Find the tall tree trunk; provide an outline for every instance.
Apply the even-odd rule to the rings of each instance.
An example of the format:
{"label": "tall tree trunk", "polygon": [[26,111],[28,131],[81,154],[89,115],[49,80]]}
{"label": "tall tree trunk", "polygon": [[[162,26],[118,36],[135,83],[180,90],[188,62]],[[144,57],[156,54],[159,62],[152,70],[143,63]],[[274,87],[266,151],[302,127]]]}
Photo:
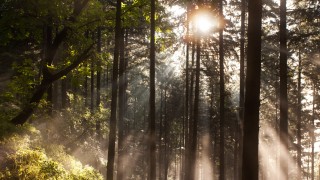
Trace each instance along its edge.
{"label": "tall tree trunk", "polygon": [[315,165],[315,145],[314,147],[315,141],[315,132],[314,134],[315,128],[315,124],[314,126],[315,118],[315,109],[316,93],[316,82],[314,82],[313,89],[313,95],[312,112],[311,129],[311,180],[314,180],[315,170],[314,163]]}
{"label": "tall tree trunk", "polygon": [[121,36],[121,0],[117,0],[116,9],[116,16],[115,33],[115,37],[114,58],[113,63],[112,84],[112,88],[111,107],[110,124],[109,139],[108,152],[107,173],[107,179],[109,180],[113,180],[114,174],[114,168],[115,152],[116,130],[117,118],[116,113],[117,115],[117,105],[118,83],[118,66]]}
{"label": "tall tree trunk", "polygon": [[[84,85],[84,102],[85,100],[84,104],[85,108],[87,108],[89,103],[88,102],[88,93],[89,95],[88,91],[89,93],[88,88],[88,77],[86,73],[85,75],[85,79],[84,82],[85,80]],[[85,63],[84,64],[85,68],[89,67],[88,66],[87,62]]]}
{"label": "tall tree trunk", "polygon": [[298,174],[298,180],[302,179],[301,178],[301,168],[302,164],[301,157],[301,149],[302,151],[301,142],[301,125],[302,121],[301,112],[302,111],[301,98],[302,95],[301,94],[302,91],[301,86],[301,73],[302,69],[301,60],[300,47],[299,49],[299,55],[298,74],[298,102],[297,119],[297,147],[298,145],[297,152],[297,156]]}
{"label": "tall tree trunk", "polygon": [[239,113],[238,132],[239,142],[238,144],[239,148],[238,155],[239,159],[238,160],[238,167],[236,167],[237,171],[236,176],[236,178],[240,180],[241,178],[242,155],[243,145],[243,131],[244,111],[244,103],[245,93],[244,89],[245,77],[245,70],[244,66],[245,62],[245,23],[246,15],[245,17],[246,11],[246,4],[247,0],[241,0],[241,23],[240,36],[241,36],[240,43],[240,84],[239,105]]}
{"label": "tall tree trunk", "polygon": [[[219,124],[220,128],[220,149],[219,154],[220,152],[219,159],[220,160],[219,167],[219,180],[224,180],[225,178],[225,160],[224,141],[224,124],[225,119],[224,114],[225,92],[224,87],[224,49],[223,47],[224,43],[223,32],[223,28],[221,28],[219,32],[219,56],[220,76],[220,102],[220,120]],[[223,0],[220,0],[219,7],[219,13],[220,17],[223,17]]]}
{"label": "tall tree trunk", "polygon": [[248,10],[249,14],[248,21],[248,46],[247,65],[245,89],[246,89],[245,94],[244,118],[243,137],[243,149],[242,172],[242,180],[255,180],[259,179],[259,165],[258,150],[259,128],[259,117],[260,95],[260,84],[261,62],[261,44],[262,4],[262,0],[248,0]]}
{"label": "tall tree trunk", "polygon": [[156,49],[155,48],[155,16],[156,8],[155,6],[156,0],[150,0],[151,4],[151,16],[150,14],[151,19],[150,36],[151,39],[150,44],[150,86],[149,113],[149,154],[150,157],[149,162],[150,160],[149,168],[150,166],[148,179],[151,180],[155,180],[156,178],[156,150],[155,119],[155,89],[155,60],[156,62],[155,53]]}
{"label": "tall tree trunk", "polygon": [[[183,125],[184,141],[183,140],[185,149],[187,149],[188,143],[188,135],[189,137],[188,129],[188,125],[190,120],[189,117],[189,54],[190,44],[187,40],[186,49],[186,67],[185,88],[185,106],[184,121]],[[185,179],[184,178],[186,174],[185,170],[188,165],[188,160],[187,153],[185,150],[182,159],[182,168],[181,179]],[[189,22],[189,11],[189,7],[187,7],[187,22]],[[189,33],[189,23],[187,25],[187,36]]]}
{"label": "tall tree trunk", "polygon": [[288,179],[288,159],[286,158],[289,152],[288,151],[288,105],[287,84],[287,47],[286,26],[286,0],[281,0],[280,3],[280,137],[282,145],[284,148],[280,153],[280,157],[282,157],[280,161],[280,165],[282,174],[284,175],[284,180]]}
{"label": "tall tree trunk", "polygon": [[120,40],[121,38],[120,47],[120,53],[119,72],[119,100],[118,123],[118,163],[117,167],[118,167],[117,175],[117,179],[124,179],[123,174],[124,176],[124,168],[123,164],[124,158],[123,160],[124,142],[124,123],[125,103],[125,66],[124,47],[124,28],[122,28],[121,31]]}
{"label": "tall tree trunk", "polygon": [[91,76],[90,83],[91,87],[90,85],[90,111],[93,116],[94,110],[94,91],[95,93],[94,86],[94,77],[95,79],[94,72],[94,60],[91,60],[90,75]]}
{"label": "tall tree trunk", "polygon": [[164,100],[164,151],[163,155],[164,163],[164,180],[166,180],[168,179],[169,161],[169,154],[168,150],[169,138],[169,123],[167,107],[167,85],[166,85],[164,97],[165,97]]}
{"label": "tall tree trunk", "polygon": [[158,156],[159,166],[159,170],[158,177],[159,175],[159,180],[162,180],[163,174],[162,169],[163,171],[163,162],[164,164],[163,157],[162,159],[164,153],[163,152],[163,134],[164,129],[163,124],[163,98],[163,91],[161,88],[160,93],[160,104],[159,121],[159,152]]}
{"label": "tall tree trunk", "polygon": [[194,100],[193,111],[192,136],[191,141],[192,141],[190,149],[190,154],[189,159],[190,157],[190,162],[191,169],[189,178],[192,179],[196,179],[196,172],[197,168],[196,167],[197,147],[197,135],[199,116],[199,105],[200,85],[200,62],[201,50],[200,37],[198,37],[196,41],[196,69],[195,89]]}
{"label": "tall tree trunk", "polygon": [[[97,67],[96,84],[96,106],[98,110],[100,110],[101,96],[101,64],[101,60],[102,59],[98,58],[97,63]],[[97,51],[100,56],[101,54],[101,49],[102,45],[101,36],[101,27],[98,27],[97,34]],[[97,140],[100,142],[102,136],[101,133],[101,124],[100,119],[97,119],[96,122],[96,130]]]}
{"label": "tall tree trunk", "polygon": [[[189,120],[187,125],[188,129],[187,137],[186,142],[186,168],[185,173],[186,171],[185,177],[191,177],[192,171],[192,161],[190,157],[192,149],[193,134],[193,130],[194,126],[193,127],[194,117],[194,111],[192,111],[194,104],[193,105],[194,83],[194,78],[195,74],[193,70],[191,73],[190,81],[189,104]],[[195,44],[196,44],[193,40],[192,45],[192,50],[191,65],[190,69],[194,68],[195,60]]]}

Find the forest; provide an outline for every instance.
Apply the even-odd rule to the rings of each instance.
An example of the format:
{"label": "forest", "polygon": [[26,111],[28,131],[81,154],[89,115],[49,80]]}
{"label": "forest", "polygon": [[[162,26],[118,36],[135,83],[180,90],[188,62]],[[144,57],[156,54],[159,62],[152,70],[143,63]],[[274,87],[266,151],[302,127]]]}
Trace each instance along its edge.
{"label": "forest", "polygon": [[319,90],[320,68],[320,0],[113,0],[0,0],[0,179],[43,180],[103,180],[285,180],[320,179],[320,94]]}

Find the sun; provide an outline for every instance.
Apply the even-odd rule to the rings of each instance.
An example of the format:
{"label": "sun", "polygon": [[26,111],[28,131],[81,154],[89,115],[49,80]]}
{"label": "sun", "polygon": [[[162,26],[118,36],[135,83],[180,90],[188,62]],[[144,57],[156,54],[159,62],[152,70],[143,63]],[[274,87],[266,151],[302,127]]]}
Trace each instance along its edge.
{"label": "sun", "polygon": [[207,11],[205,11],[197,10],[197,11],[194,15],[192,19],[193,25],[195,26],[194,28],[197,32],[202,34],[206,34],[213,30],[213,29],[217,28],[218,24],[217,20],[213,15],[213,14]]}

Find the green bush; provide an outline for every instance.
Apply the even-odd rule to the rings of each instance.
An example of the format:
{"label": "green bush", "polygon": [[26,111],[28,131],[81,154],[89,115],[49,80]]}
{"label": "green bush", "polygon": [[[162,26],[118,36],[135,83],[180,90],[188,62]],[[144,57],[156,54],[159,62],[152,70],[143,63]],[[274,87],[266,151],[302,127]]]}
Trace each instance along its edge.
{"label": "green bush", "polygon": [[[9,179],[38,180],[62,180],[67,179],[82,180],[96,180],[103,179],[102,175],[93,168],[89,166],[84,166],[79,162],[65,152],[63,146],[51,144],[52,145],[44,145],[44,148],[40,147],[39,145],[41,141],[40,135],[36,135],[33,137],[26,135],[14,135],[9,138],[0,141],[0,158],[5,159],[0,164],[0,179],[11,180]],[[8,154],[5,158],[5,154]]]}

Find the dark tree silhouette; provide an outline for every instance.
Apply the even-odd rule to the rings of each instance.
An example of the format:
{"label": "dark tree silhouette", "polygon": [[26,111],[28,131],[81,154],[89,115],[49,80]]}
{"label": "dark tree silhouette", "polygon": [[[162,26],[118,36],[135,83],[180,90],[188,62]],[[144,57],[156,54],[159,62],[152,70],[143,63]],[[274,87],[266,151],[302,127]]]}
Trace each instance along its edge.
{"label": "dark tree silhouette", "polygon": [[150,153],[149,160],[150,166],[149,177],[148,175],[149,180],[153,180],[156,179],[156,147],[155,126],[155,76],[155,26],[155,12],[156,10],[155,5],[155,1],[157,0],[151,0],[151,16],[150,39],[151,37],[150,45],[150,88],[149,109],[149,149]]}
{"label": "dark tree silhouette", "polygon": [[245,61],[245,23],[246,15],[245,17],[246,11],[246,4],[247,0],[241,0],[241,19],[240,38],[241,36],[240,43],[240,82],[239,101],[239,116],[238,129],[238,133],[237,138],[238,136],[238,142],[239,150],[238,152],[239,156],[237,166],[239,163],[239,167],[235,167],[240,172],[236,173],[235,177],[241,177],[241,173],[242,153],[242,141],[243,141],[242,137],[243,133],[242,131],[244,115],[244,101],[245,93],[244,89],[245,77],[245,67],[244,69]]}
{"label": "dark tree silhouette", "polygon": [[121,34],[121,0],[117,0],[116,9],[116,14],[115,35],[115,44],[114,51],[113,70],[112,79],[112,83],[111,110],[110,122],[109,141],[108,152],[107,173],[107,179],[109,180],[113,180],[114,174],[114,168],[115,152],[116,130],[117,119],[116,114],[117,114],[117,110],[118,78],[118,65],[120,48]]}
{"label": "dark tree silhouette", "polygon": [[280,137],[282,145],[284,148],[284,150],[280,152],[281,161],[280,159],[281,172],[282,172],[284,176],[284,179],[288,179],[288,159],[285,158],[288,152],[288,103],[287,82],[287,77],[288,79],[287,70],[287,45],[286,24],[286,0],[281,0],[280,3]]}
{"label": "dark tree silhouette", "polygon": [[259,168],[258,149],[259,127],[259,117],[260,95],[260,84],[261,62],[261,36],[262,0],[248,0],[248,11],[249,15],[248,20],[248,44],[247,65],[245,89],[246,89],[245,96],[244,116],[243,143],[242,177],[243,180],[255,180],[259,179]]}
{"label": "dark tree silhouette", "polygon": [[[225,101],[225,90],[224,71],[224,42],[223,33],[223,29],[222,27],[219,31],[219,56],[220,76],[220,84],[219,82],[220,88],[220,123],[220,149],[219,154],[220,152],[219,159],[220,160],[219,173],[220,173],[219,180],[224,180],[225,178],[225,147],[224,143],[225,139],[224,137],[225,132],[224,127],[225,129],[225,107],[224,109]],[[220,0],[219,5],[219,16],[223,18],[223,0]]]}

